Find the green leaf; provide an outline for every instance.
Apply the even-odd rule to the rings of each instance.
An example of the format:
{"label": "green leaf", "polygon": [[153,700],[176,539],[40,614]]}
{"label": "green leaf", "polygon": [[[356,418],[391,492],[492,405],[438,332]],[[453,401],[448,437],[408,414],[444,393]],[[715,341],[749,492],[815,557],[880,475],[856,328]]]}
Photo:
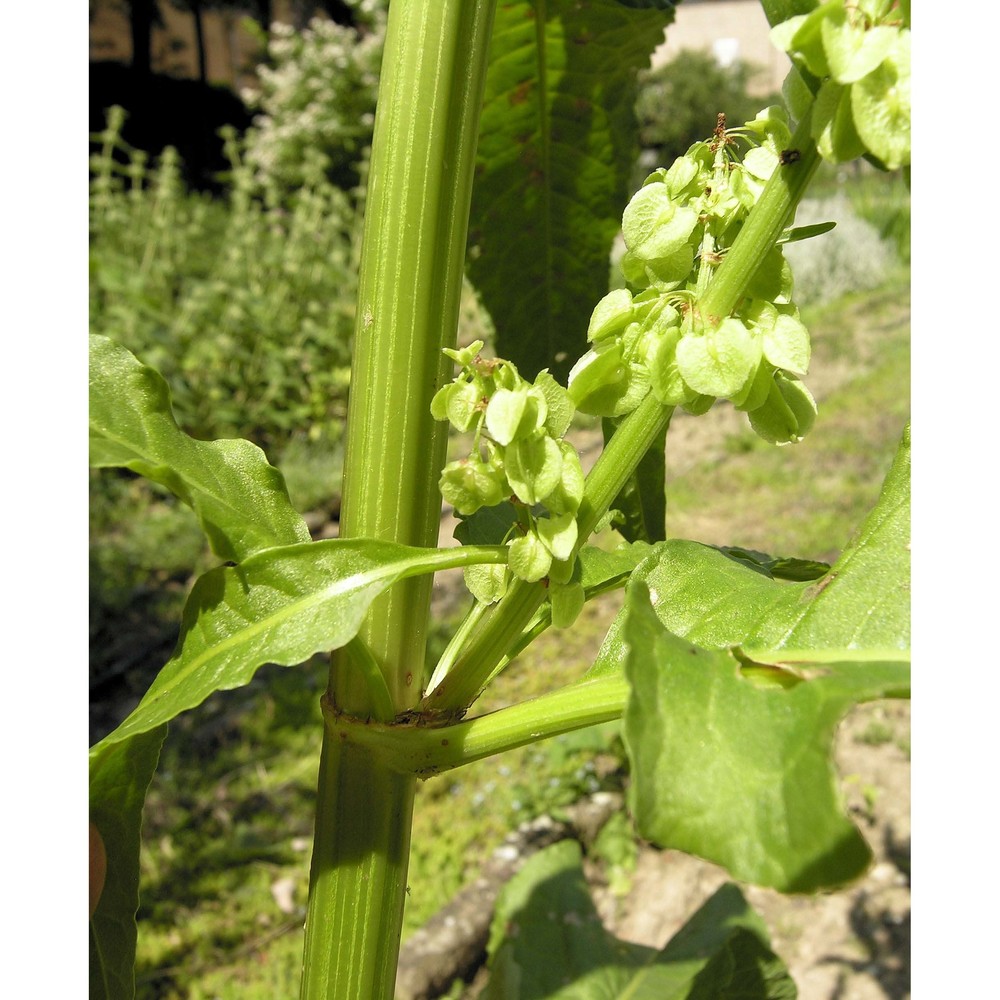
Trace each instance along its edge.
{"label": "green leaf", "polygon": [[578,582],[562,583],[551,581],[549,589],[549,600],[551,611],[551,620],[554,627],[559,628],[566,628],[574,624],[585,603],[585,593],[583,588]]}
{"label": "green leaf", "polygon": [[[611,505],[622,515],[614,521],[617,530],[629,542],[642,541],[653,543],[666,538],[665,445],[668,425],[665,425],[660,435],[641,460],[638,466]],[[606,418],[602,422],[606,444],[614,432],[614,422]]]}
{"label": "green leaf", "polygon": [[872,653],[869,659],[823,662],[803,679],[795,672],[772,667],[773,683],[756,682],[742,672],[743,662],[729,651],[704,649],[665,630],[647,600],[643,606],[641,581],[631,589],[624,635],[634,654],[627,659],[626,674],[633,689],[624,718],[623,736],[631,763],[630,805],[642,835],[661,846],[682,850],[720,864],[736,878],[794,893],[834,888],[864,873],[872,854],[861,835],[844,813],[830,754],[835,730],[847,710],[858,702],[893,695],[908,687],[908,663],[901,653],[894,657]]}
{"label": "green leaf", "polygon": [[762,358],[754,375],[738,393],[731,397],[731,401],[737,410],[750,411],[758,409],[766,404],[773,386],[775,369],[766,360]]}
{"label": "green leaf", "polygon": [[857,130],[852,104],[852,97],[857,85],[842,85],[827,79],[821,86],[814,105],[811,132],[821,155],[826,159],[835,163],[847,162],[862,155],[865,150],[865,145]]}
{"label": "green leaf", "polygon": [[829,64],[832,78],[842,84],[854,83],[875,70],[886,57],[896,40],[899,31],[894,27],[877,26],[866,29],[859,25],[852,24],[846,17],[842,20],[824,19],[821,29],[824,48]]}
{"label": "green leaf", "polygon": [[463,516],[453,532],[454,538],[463,545],[498,545],[504,542],[513,526],[519,522],[518,507],[506,500],[494,506],[481,508],[471,515]]}
{"label": "green leaf", "polygon": [[694,399],[698,394],[685,383],[677,364],[676,353],[677,346],[681,338],[680,327],[671,327],[656,339],[654,347],[647,356],[647,360],[652,391],[658,400],[665,405],[674,406],[685,404]]}
{"label": "green leaf", "polygon": [[772,25],[771,38],[776,46],[788,52],[795,59],[801,59],[809,72],[821,78],[829,74],[829,66],[823,45],[822,28],[825,19],[844,19],[843,0],[830,0],[822,5],[815,5],[807,16],[797,16],[779,24],[772,20],[772,12],[764,8]]}
{"label": "green leaf", "polygon": [[813,426],[817,412],[816,404],[810,392],[801,381],[793,377],[787,377],[781,372],[774,372],[766,399],[762,404],[749,411],[748,416],[752,428],[762,438],[772,444],[783,445],[800,441]]}
{"label": "green leaf", "polygon": [[526,436],[544,422],[545,414],[539,412],[538,399],[534,397],[529,397],[527,385],[515,390],[500,388],[495,391],[488,404],[485,419],[486,426],[493,439],[502,445],[507,445],[517,438]]}
{"label": "green leaf", "polygon": [[889,56],[876,70],[852,86],[850,96],[854,124],[858,134],[865,145],[889,170],[910,164],[911,138],[910,44],[909,31],[897,38]]}
{"label": "green leaf", "polygon": [[532,504],[542,501],[560,484],[563,459],[563,453],[557,442],[545,435],[536,437],[519,439],[507,448],[504,454],[505,470],[509,482],[519,499],[525,503]]}
{"label": "green leaf", "polygon": [[489,946],[491,975],[482,1000],[523,1000],[543,997],[547,1000],[619,1000],[644,998],[670,1000],[790,1000],[797,994],[785,968],[770,950],[765,927],[734,885],[725,885],[710,898],[661,951],[618,940],[604,930],[593,903],[582,871],[580,845],[567,839],[534,854],[502,891],[494,915]]}
{"label": "green leaf", "polygon": [[490,507],[501,502],[503,495],[503,474],[495,465],[481,461],[476,454],[468,458],[456,460],[445,466],[438,484],[443,499],[454,507],[455,511],[462,515],[470,515],[482,507]]}
{"label": "green leaf", "polygon": [[548,434],[554,438],[561,438],[566,432],[571,424],[575,411],[575,407],[566,388],[559,384],[547,370],[542,370],[535,378],[534,385],[543,395],[546,406],[545,427]]}
{"label": "green leaf", "polygon": [[262,450],[246,440],[198,441],[181,432],[173,416],[167,384],[157,372],[141,363],[129,352],[106,337],[90,336],[90,434],[91,464],[97,467],[125,467],[167,487],[194,510],[216,556],[235,563],[263,549],[310,540],[307,525],[291,505],[281,473],[267,462]]}
{"label": "green leaf", "polygon": [[506,548],[465,546],[451,549],[423,549],[367,539],[338,539],[267,550],[234,567],[221,567],[204,574],[195,584],[185,607],[177,650],[131,715],[99,745],[115,743],[151,729],[196,706],[215,691],[232,689],[247,684],[259,666],[268,663],[290,666],[303,662],[315,653],[339,648],[354,638],[373,598],[401,579],[442,569],[506,560]]}
{"label": "green leaf", "polygon": [[134,969],[137,933],[135,917],[139,902],[139,864],[141,815],[146,792],[156,766],[167,727],[160,726],[130,740],[96,748],[90,752],[89,814],[103,841],[107,858],[106,880],[98,905],[90,921],[89,996],[94,1000],[130,1000],[135,994]]}
{"label": "green leaf", "polygon": [[790,267],[784,257],[781,247],[776,245],[765,254],[747,287],[747,295],[755,299],[762,299],[774,302],[790,302],[792,284],[792,275]]}
{"label": "green leaf", "polygon": [[572,555],[578,536],[578,529],[575,517],[571,514],[564,514],[553,517],[543,517],[538,519],[535,525],[539,538],[545,547],[552,555],[555,560],[568,560]]}
{"label": "green leaf", "polygon": [[624,362],[623,347],[620,337],[602,340],[596,347],[585,352],[574,365],[569,376],[569,395],[580,412],[604,416],[618,416],[626,414],[636,408],[649,389],[649,377],[644,365]]}
{"label": "green leaf", "polygon": [[774,26],[794,16],[808,14],[820,4],[820,0],[761,0],[761,4],[770,25]]}
{"label": "green leaf", "polygon": [[[471,430],[480,418],[481,393],[478,386],[473,382],[453,382],[444,387],[447,391],[446,402],[446,416],[453,426],[458,430],[463,432]],[[434,406],[432,401],[432,415],[434,415]]]}
{"label": "green leaf", "polygon": [[544,498],[545,505],[553,514],[574,513],[579,509],[585,490],[585,479],[580,462],[579,455],[570,443],[565,440],[557,441],[562,457],[559,482]]}
{"label": "green leaf", "polygon": [[804,375],[808,370],[811,354],[810,339],[807,329],[796,316],[782,313],[777,316],[773,326],[764,333],[762,340],[763,353],[768,362],[775,366],[797,375]]}
{"label": "green leaf", "polygon": [[[833,567],[817,580],[781,584],[749,566],[742,555],[731,558],[721,550],[692,541],[672,540],[653,547],[633,576],[648,585],[659,621],[672,632],[708,648],[739,646],[765,650],[780,648],[908,649],[910,633],[909,500],[910,445],[908,428],[883,486],[879,501]],[[612,628],[596,660],[605,668],[622,667],[624,658]]]}
{"label": "green leaf", "polygon": [[654,552],[654,547],[642,540],[630,543],[622,543],[616,548],[610,551],[591,545],[583,545],[578,555],[580,567],[580,583],[589,591],[622,581],[641,563]]}
{"label": "green leaf", "polygon": [[505,566],[494,564],[482,564],[468,567],[464,571],[463,576],[467,588],[474,597],[479,601],[486,604],[493,604],[500,600],[507,591],[507,572]]}
{"label": "green leaf", "polygon": [[600,300],[593,310],[588,328],[588,341],[597,342],[613,335],[620,334],[633,319],[632,293],[628,289],[619,288],[611,291]]}
{"label": "green leaf", "polygon": [[632,765],[631,805],[642,834],[662,846],[680,849],[724,865],[735,877],[789,891],[814,891],[843,884],[861,874],[871,859],[868,846],[843,811],[831,758],[834,729],[853,704],[874,698],[909,696],[909,437],[906,433],[877,505],[852,543],[828,573],[815,582],[781,583],[715,549],[689,542],[665,542],[637,569],[627,590],[624,620],[606,641],[594,670],[607,674],[621,657],[632,689],[622,729]]}
{"label": "green leaf", "polygon": [[594,0],[586,4],[556,4],[535,0],[513,0],[497,6],[482,115],[470,228],[469,274],[496,326],[498,355],[512,359],[527,379],[547,366],[560,381],[581,352],[594,304],[608,288],[610,249],[629,195],[628,186],[638,147],[634,111],[636,70],[644,68],[673,16],[673,4],[660,0],[631,8],[613,0]]}
{"label": "green leaf", "polygon": [[826,233],[834,229],[838,223],[829,221],[811,225],[786,229],[778,241],[778,245],[797,242],[812,238]]}
{"label": "green leaf", "polygon": [[692,208],[678,206],[671,197],[668,187],[665,183],[654,183],[643,187],[634,195],[625,209],[622,218],[622,233],[626,248],[636,257],[646,262],[673,258],[687,243],[698,222],[698,215]]}

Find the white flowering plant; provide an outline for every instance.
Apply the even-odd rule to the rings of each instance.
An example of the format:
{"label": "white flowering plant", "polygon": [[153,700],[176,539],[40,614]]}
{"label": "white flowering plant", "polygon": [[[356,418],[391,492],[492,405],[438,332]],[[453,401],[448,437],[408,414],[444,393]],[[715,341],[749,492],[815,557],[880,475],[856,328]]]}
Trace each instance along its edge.
{"label": "white flowering plant", "polygon": [[278,21],[272,26],[267,41],[266,61],[257,68],[257,85],[244,90],[241,97],[256,114],[246,137],[246,159],[261,179],[291,190],[304,182],[303,168],[308,156],[318,157],[322,167],[334,179],[349,188],[356,180],[359,162],[365,158],[371,142],[387,8],[386,0],[350,0],[356,26],[344,26],[326,18],[315,17],[302,32]]}

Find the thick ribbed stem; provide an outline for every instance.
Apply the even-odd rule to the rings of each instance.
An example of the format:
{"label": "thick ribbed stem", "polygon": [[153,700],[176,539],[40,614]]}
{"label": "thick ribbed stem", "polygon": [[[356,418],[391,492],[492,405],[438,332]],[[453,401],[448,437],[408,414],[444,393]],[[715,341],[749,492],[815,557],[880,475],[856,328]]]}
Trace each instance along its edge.
{"label": "thick ribbed stem", "polygon": [[[431,419],[429,402],[451,367],[440,348],[455,344],[476,144],[495,0],[393,0],[389,13],[366,207],[345,462],[341,534],[429,546],[436,543],[440,512],[437,482],[445,458],[446,426]],[[415,779],[394,772],[365,748],[347,746],[326,734],[322,752],[301,996],[310,1000],[390,1000],[393,993],[404,900]],[[399,583],[375,602],[360,633],[368,669],[380,669],[395,712],[414,706],[420,694],[431,584],[430,576]],[[333,658],[327,705],[362,718],[375,712],[365,674],[342,652]]]}

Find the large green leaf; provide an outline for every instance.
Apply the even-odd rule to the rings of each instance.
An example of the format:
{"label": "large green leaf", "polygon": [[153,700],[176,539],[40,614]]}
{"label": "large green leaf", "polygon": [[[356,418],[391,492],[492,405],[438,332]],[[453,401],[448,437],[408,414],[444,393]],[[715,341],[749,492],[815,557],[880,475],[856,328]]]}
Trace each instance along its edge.
{"label": "large green leaf", "polygon": [[690,542],[668,543],[657,565],[649,565],[645,578],[662,624],[670,631],[706,646],[720,648],[735,645],[766,649],[781,647],[803,649],[908,649],[910,640],[910,491],[910,440],[907,428],[876,505],[833,567],[816,581],[782,584],[713,548]]}
{"label": "large green leaf", "polygon": [[[834,566],[817,579],[786,583],[775,579],[797,565],[805,577],[808,561],[780,560],[739,549],[722,549],[691,541],[673,540],[655,546],[634,577],[647,583],[660,622],[671,632],[707,647],[802,648],[909,648],[909,509],[910,436],[907,427],[877,504]],[[624,611],[613,622],[592,668],[605,672],[623,669],[628,650],[622,638]]]}
{"label": "large green leaf", "polygon": [[673,16],[673,4],[664,0],[625,4],[612,0],[500,0],[496,14],[481,125],[470,225],[469,273],[495,323],[498,353],[514,361],[528,379],[547,366],[562,380],[583,349],[591,311],[608,288],[610,248],[629,194],[628,185],[638,149],[634,110],[636,70],[644,68]]}
{"label": "large green leaf", "polygon": [[663,846],[677,848],[722,864],[736,877],[788,891],[810,891],[837,886],[861,874],[871,858],[868,846],[843,811],[831,758],[835,727],[853,704],[880,697],[909,696],[909,437],[906,433],[877,505],[852,543],[830,571],[816,582],[784,583],[719,550],[685,541],[661,544],[633,576],[626,593],[626,605],[595,666],[606,672],[623,663],[632,691],[625,714],[624,737],[632,764],[631,806],[643,835]]}
{"label": "large green leaf", "polygon": [[622,729],[632,768],[630,805],[642,834],[661,846],[679,849],[721,864],[738,879],[795,893],[836,887],[860,875],[871,861],[870,849],[844,812],[830,755],[836,726],[850,707],[859,702],[908,692],[909,668],[905,654],[870,653],[869,658],[811,661],[798,654],[792,668],[749,665],[729,651],[704,649],[665,630],[648,602],[641,604],[641,582],[630,596],[625,638],[634,651],[625,671],[632,688]]}
{"label": "large green leaf", "polygon": [[154,771],[167,727],[161,726],[124,743],[101,746],[90,752],[89,814],[103,841],[108,861],[105,884],[97,907],[90,921],[90,1000],[128,1000],[135,995],[134,966],[137,933],[135,917],[138,905],[140,835],[141,813],[146,792]]}
{"label": "large green leaf", "polygon": [[611,585],[623,584],[630,573],[649,556],[653,549],[647,542],[639,541],[619,544],[616,548],[608,550],[591,545],[584,545],[579,552],[580,570],[579,583],[589,592],[601,591]]}
{"label": "large green leaf", "polygon": [[155,370],[141,364],[130,352],[106,337],[90,336],[90,432],[91,464],[97,467],[126,467],[167,487],[195,511],[215,553],[224,560],[237,562],[262,549],[310,540],[307,525],[291,505],[281,473],[269,464],[260,448],[245,440],[197,441],[180,430],[174,419],[167,384]]}
{"label": "large green leaf", "polygon": [[115,743],[149,730],[198,705],[213,692],[246,685],[260,666],[268,662],[287,666],[301,663],[317,652],[339,648],[354,638],[373,599],[394,583],[410,576],[483,562],[504,562],[507,550],[501,547],[466,547],[446,549],[424,549],[365,539],[337,539],[271,549],[246,559],[237,566],[215,568],[198,579],[185,606],[177,650],[158,675],[135,711],[101,743]]}
{"label": "large green leaf", "polygon": [[618,940],[604,930],[589,893],[581,865],[580,847],[573,841],[562,841],[532,856],[500,894],[491,930],[491,976],[482,1000],[734,1000],[793,1000],[797,992],[781,961],[770,951],[765,927],[734,885],[722,886],[661,951]]}

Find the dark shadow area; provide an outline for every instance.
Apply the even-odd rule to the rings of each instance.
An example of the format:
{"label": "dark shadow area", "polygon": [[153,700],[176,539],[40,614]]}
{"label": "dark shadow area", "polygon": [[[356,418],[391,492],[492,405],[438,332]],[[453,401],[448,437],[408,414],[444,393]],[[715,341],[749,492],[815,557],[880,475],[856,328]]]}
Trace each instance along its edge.
{"label": "dark shadow area", "polygon": [[[910,839],[897,840],[891,825],[886,831],[883,844],[885,853],[892,863],[906,878],[905,886],[893,884],[870,891],[859,892],[849,914],[851,930],[867,954],[861,960],[832,955],[823,960],[828,964],[841,965],[855,972],[868,974],[879,984],[887,1000],[907,1000],[911,994],[910,950],[911,912],[909,901],[910,865]],[[831,1000],[850,1000],[848,976],[843,976]]]}
{"label": "dark shadow area", "polygon": [[94,134],[105,128],[106,109],[119,104],[128,113],[121,136],[128,144],[157,157],[167,145],[175,147],[180,155],[185,179],[191,188],[216,194],[224,190],[218,176],[228,168],[218,130],[225,125],[232,125],[241,134],[251,125],[252,115],[239,98],[228,88],[152,73],[145,76],[118,62],[91,62],[90,67],[89,130]]}
{"label": "dark shadow area", "polygon": [[90,663],[89,678],[90,707],[89,734],[91,746],[109,733],[132,711],[174,649],[179,631],[179,617],[164,606],[172,595],[179,607],[184,583],[178,580],[166,580],[161,584],[135,588],[126,607],[108,603],[103,597],[101,573],[92,563],[89,608]]}

